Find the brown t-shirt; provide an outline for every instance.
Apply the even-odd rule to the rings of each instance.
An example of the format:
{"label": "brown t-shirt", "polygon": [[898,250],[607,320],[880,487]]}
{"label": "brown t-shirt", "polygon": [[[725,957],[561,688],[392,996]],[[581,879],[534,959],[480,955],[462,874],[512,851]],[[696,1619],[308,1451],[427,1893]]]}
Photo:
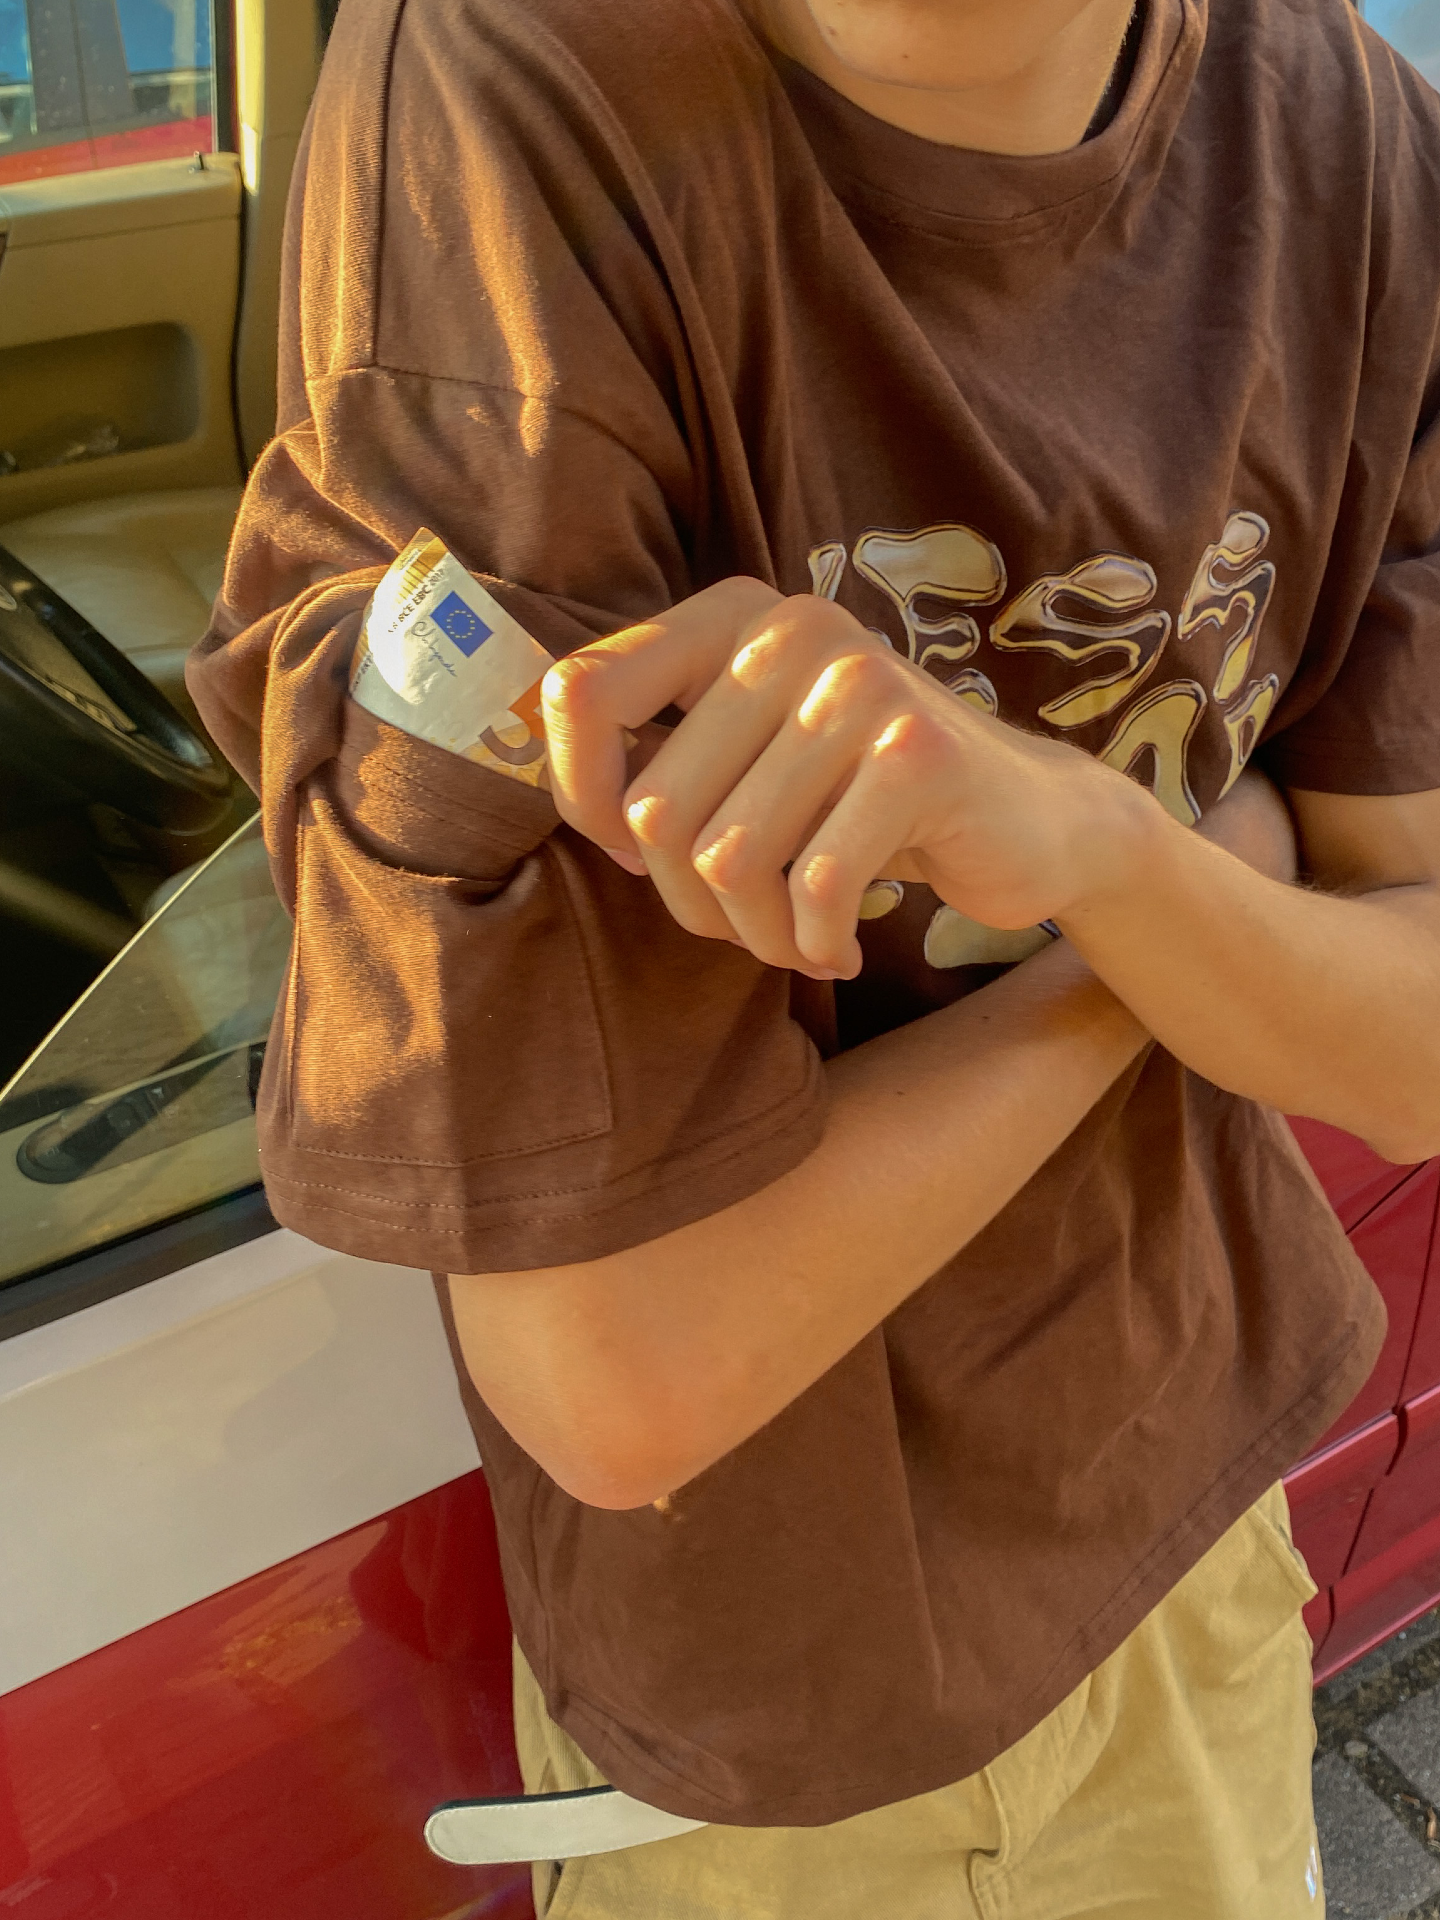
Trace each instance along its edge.
{"label": "brown t-shirt", "polygon": [[[347,701],[345,677],[365,597],[398,548],[426,524],[556,653],[739,571],[836,597],[965,696],[1129,769],[1187,821],[1214,803],[1251,753],[1291,786],[1379,794],[1440,786],[1440,477],[1433,366],[1440,272],[1440,103],[1338,0],[1152,0],[1132,82],[1111,124],[1073,152],[1019,160],[940,148],[878,123],[764,49],[726,0],[346,0],[296,175],[283,329],[281,424],[249,487],[215,624],[191,671],[196,700],[262,798],[279,887],[297,911],[296,954],[261,1087],[262,1159],[278,1217],[333,1247],[443,1271],[514,1270],[596,1258],[748,1196],[808,1153],[823,1126],[823,1050],[921,1015],[977,983],[964,930],[920,887],[864,926],[866,972],[835,998],[676,928],[651,890],[557,823],[548,798],[386,728]],[[517,1632],[556,1717],[615,1782],[674,1811],[734,1823],[821,1823],[965,1776],[1022,1734],[1083,1677],[1346,1403],[1374,1360],[1384,1315],[1280,1119],[1195,1078],[1157,1048],[1128,1072],[1002,1216],[781,1415],[658,1510],[596,1512],[561,1493],[472,1396]]]}

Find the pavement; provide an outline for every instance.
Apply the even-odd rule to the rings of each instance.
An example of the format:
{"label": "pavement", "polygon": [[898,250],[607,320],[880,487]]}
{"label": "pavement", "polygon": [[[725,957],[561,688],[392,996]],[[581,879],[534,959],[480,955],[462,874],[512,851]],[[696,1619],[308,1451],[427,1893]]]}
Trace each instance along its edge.
{"label": "pavement", "polygon": [[1316,1692],[1315,1710],[1319,1738],[1314,1771],[1314,1789],[1329,1920],[1440,1920],[1440,1611],[1437,1607]]}

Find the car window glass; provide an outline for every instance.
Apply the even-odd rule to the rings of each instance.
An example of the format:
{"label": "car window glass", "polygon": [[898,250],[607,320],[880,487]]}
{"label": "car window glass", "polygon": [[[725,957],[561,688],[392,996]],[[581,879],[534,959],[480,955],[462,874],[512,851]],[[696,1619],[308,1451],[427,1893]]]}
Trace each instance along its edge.
{"label": "car window glass", "polygon": [[0,184],[173,157],[214,147],[211,0],[0,0]]}
{"label": "car window glass", "polygon": [[0,1284],[22,1277],[237,1192],[259,1181],[252,1100],[265,1041],[289,950],[291,927],[271,885],[257,819],[253,818],[180,885],[81,998],[0,1096]]}
{"label": "car window glass", "polygon": [[1361,10],[1367,21],[1379,32],[1434,85],[1440,85],[1440,0],[1364,0]]}

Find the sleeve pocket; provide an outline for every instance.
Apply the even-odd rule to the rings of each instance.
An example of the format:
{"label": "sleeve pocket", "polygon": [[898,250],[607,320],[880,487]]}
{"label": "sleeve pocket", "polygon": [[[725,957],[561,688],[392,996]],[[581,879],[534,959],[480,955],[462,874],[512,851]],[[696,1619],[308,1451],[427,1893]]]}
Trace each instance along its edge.
{"label": "sleeve pocket", "polygon": [[595,995],[571,900],[544,841],[558,820],[550,797],[387,727],[351,703],[341,753],[313,782],[298,819],[296,938],[276,1051],[282,1070],[271,1104],[289,1149],[335,1162],[337,1185],[403,1204],[418,1176],[428,1205],[464,1204],[465,1169],[594,1137],[612,1125],[611,1097]]}

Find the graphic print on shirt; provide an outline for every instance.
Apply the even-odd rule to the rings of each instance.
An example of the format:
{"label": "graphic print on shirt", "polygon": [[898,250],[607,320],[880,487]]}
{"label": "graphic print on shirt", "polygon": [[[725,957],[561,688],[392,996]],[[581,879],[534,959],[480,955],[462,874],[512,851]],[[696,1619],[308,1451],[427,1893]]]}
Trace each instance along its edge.
{"label": "graphic print on shirt", "polygon": [[[870,529],[857,540],[852,557],[857,571],[890,599],[902,620],[909,659],[942,679],[952,692],[992,714],[998,713],[998,698],[992,682],[981,672],[960,666],[979,650],[981,630],[970,609],[991,606],[1002,598],[1008,581],[1004,561],[995,545],[965,525],[950,523],[903,534]],[[921,600],[937,601],[952,609],[938,619],[926,619],[918,610]]]}
{"label": "graphic print on shirt", "polygon": [[[997,546],[974,527],[951,521],[911,530],[867,528],[848,550],[842,541],[821,542],[807,556],[813,592],[835,600],[849,563],[889,601],[900,622],[906,656],[961,698],[998,717],[1002,703],[993,680],[975,661],[984,640],[1003,653],[1042,652],[1087,671],[1074,685],[1040,703],[1031,719],[1062,735],[1114,717],[1113,729],[1095,757],[1129,776],[1143,778],[1162,805],[1182,824],[1193,827],[1202,815],[1189,780],[1190,746],[1212,699],[1229,745],[1229,764],[1218,798],[1230,791],[1252,754],[1281,690],[1277,675],[1251,676],[1276,578],[1275,565],[1261,558],[1270,536],[1269,523],[1255,511],[1235,510],[1217,540],[1203,550],[1177,619],[1155,605],[1158,577],[1148,562],[1110,550],[1090,555],[1063,572],[1044,575],[1006,600],[1007,566]],[[926,960],[935,968],[1017,961],[1042,947],[1047,936],[1035,929],[1009,932],[990,929],[941,904],[923,941]],[[862,900],[861,919],[879,919],[901,904],[905,889],[897,880],[876,880]],[[1149,685],[1171,644],[1189,673]],[[982,634],[981,611],[998,607]],[[894,635],[871,628],[894,647]]]}
{"label": "graphic print on shirt", "polygon": [[1246,682],[1257,651],[1260,631],[1276,580],[1275,564],[1258,559],[1269,539],[1269,524],[1256,513],[1232,512],[1218,541],[1205,550],[1181,610],[1177,638],[1186,647],[1203,641],[1212,630],[1221,636],[1222,654],[1213,689],[1230,746],[1230,767],[1219,797],[1229,792],[1250,757],[1279,694],[1279,678],[1273,674]]}

